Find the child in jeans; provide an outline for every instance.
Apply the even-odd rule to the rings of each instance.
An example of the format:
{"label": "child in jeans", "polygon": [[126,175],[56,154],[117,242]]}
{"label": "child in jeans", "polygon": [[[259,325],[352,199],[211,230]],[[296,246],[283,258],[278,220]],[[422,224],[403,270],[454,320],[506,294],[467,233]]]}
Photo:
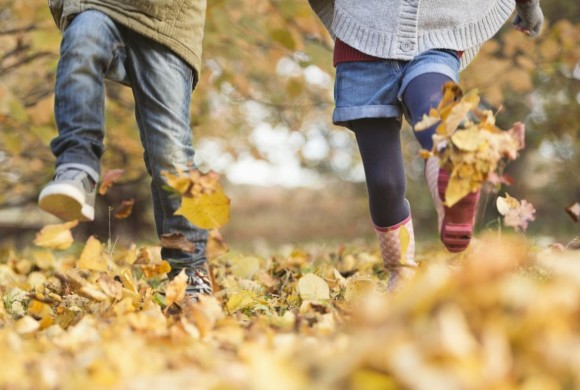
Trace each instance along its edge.
{"label": "child in jeans", "polygon": [[[470,1],[442,0],[309,0],[310,5],[335,39],[334,62],[336,67],[334,124],[344,126],[354,131],[363,162],[368,190],[370,212],[380,246],[383,262],[389,273],[389,288],[393,290],[400,278],[413,273],[415,245],[410,207],[405,197],[406,185],[400,136],[403,113],[413,126],[433,107],[437,106],[442,97],[442,86],[449,81],[458,82],[459,73],[473,58],[483,43],[494,35],[516,9],[515,28],[531,36],[538,35],[544,19],[538,0],[476,0]],[[450,208],[444,206],[442,202],[449,174],[439,167],[438,157],[431,157],[426,161],[425,177],[438,214],[440,238],[450,252],[459,252],[466,249],[472,236],[479,193],[470,194]],[[436,125],[429,129],[415,134],[423,149],[431,150]],[[400,239],[406,235],[408,244],[402,248]],[[400,234],[403,226],[406,233]]]}
{"label": "child in jeans", "polygon": [[176,233],[195,244],[195,251],[191,252],[169,248],[162,248],[162,257],[170,262],[172,269],[168,277],[173,278],[184,269],[188,277],[188,294],[194,299],[200,294],[211,294],[211,285],[206,266],[206,253],[207,231],[199,228],[174,213],[180,206],[180,199],[172,196],[162,188],[166,183],[162,172],[177,174],[178,170],[193,169],[194,154],[190,124],[190,105],[192,92],[197,82],[201,61],[201,46],[205,17],[206,0],[181,1],[49,0],[49,6],[56,22],[63,33],[55,89],[55,117],[59,134],[50,144],[56,159],[56,171],[54,179],[39,194],[39,207],[64,220],[93,221],[96,185],[99,179],[100,159],[104,150],[104,82],[105,78],[131,86],[135,101],[135,114],[144,150],[145,165],[152,178],[151,186],[156,226],[159,236]]}

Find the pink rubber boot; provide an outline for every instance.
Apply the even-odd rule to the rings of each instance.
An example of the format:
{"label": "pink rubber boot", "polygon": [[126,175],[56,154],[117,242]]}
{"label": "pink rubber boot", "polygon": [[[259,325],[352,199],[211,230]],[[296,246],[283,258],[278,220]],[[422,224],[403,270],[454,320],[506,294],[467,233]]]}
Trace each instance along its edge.
{"label": "pink rubber boot", "polygon": [[444,206],[445,193],[449,180],[449,175],[446,170],[440,168],[438,157],[431,157],[427,159],[425,169],[425,177],[438,214],[438,224],[441,240],[447,249],[451,252],[460,252],[464,250],[468,247],[473,234],[478,201],[480,196],[480,191],[469,194],[451,207]]}
{"label": "pink rubber boot", "polygon": [[396,225],[384,228],[375,226],[375,231],[379,242],[381,254],[385,268],[389,271],[388,286],[389,291],[395,290],[402,280],[409,278],[415,273],[414,269],[417,265],[414,259],[415,251],[415,241],[411,215],[407,219]]}

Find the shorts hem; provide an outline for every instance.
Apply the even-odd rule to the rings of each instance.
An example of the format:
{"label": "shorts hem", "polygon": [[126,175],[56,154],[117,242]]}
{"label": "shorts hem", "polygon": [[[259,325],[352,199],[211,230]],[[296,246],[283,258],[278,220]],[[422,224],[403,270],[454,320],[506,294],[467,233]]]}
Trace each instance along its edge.
{"label": "shorts hem", "polygon": [[400,107],[391,105],[370,105],[368,106],[358,106],[335,108],[333,115],[333,124],[338,125],[343,125],[349,121],[367,118],[402,118],[402,111]]}

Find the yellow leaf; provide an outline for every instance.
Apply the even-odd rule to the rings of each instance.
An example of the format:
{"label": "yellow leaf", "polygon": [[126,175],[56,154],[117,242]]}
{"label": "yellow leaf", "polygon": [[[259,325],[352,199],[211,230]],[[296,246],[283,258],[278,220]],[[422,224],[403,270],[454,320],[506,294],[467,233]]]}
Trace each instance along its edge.
{"label": "yellow leaf", "polygon": [[451,207],[460,200],[471,192],[471,186],[469,178],[461,178],[453,174],[449,181],[448,186],[445,193],[445,204],[447,207]]}
{"label": "yellow leaf", "polygon": [[63,250],[69,248],[74,241],[70,229],[78,225],[78,221],[75,220],[61,224],[49,225],[45,226],[37,234],[34,241],[35,245],[47,248]]}
{"label": "yellow leaf", "polygon": [[476,126],[472,126],[465,130],[456,131],[451,137],[452,142],[456,146],[461,150],[471,152],[476,151],[478,147],[479,147],[483,140],[480,136],[479,130]]}
{"label": "yellow leaf", "polygon": [[233,313],[237,311],[252,307],[257,303],[257,299],[255,293],[249,290],[244,290],[231,296],[230,296],[226,305],[227,308],[230,313]]}
{"label": "yellow leaf", "polygon": [[177,277],[175,277],[172,281],[168,283],[166,291],[166,303],[168,307],[172,305],[175,302],[182,300],[185,296],[186,289],[187,285],[187,280],[188,278],[184,270],[182,270]]}
{"label": "yellow leaf", "polygon": [[260,268],[259,258],[248,256],[240,257],[233,258],[230,260],[232,264],[232,271],[233,275],[244,279],[248,279],[252,277]]}
{"label": "yellow leaf", "polygon": [[216,191],[210,194],[201,194],[195,197],[183,197],[181,207],[175,213],[175,215],[182,215],[195,225],[204,229],[212,229],[221,227],[229,222],[230,214],[230,199],[224,193],[220,186]]}
{"label": "yellow leaf", "polygon": [[101,242],[93,236],[90,236],[81,254],[80,258],[77,263],[77,266],[81,269],[91,270],[96,271],[107,271],[107,267],[108,268],[106,259],[103,254]]}
{"label": "yellow leaf", "polygon": [[141,266],[141,267],[146,278],[150,278],[170,272],[171,268],[170,264],[166,261],[164,260],[159,263],[148,264]]}
{"label": "yellow leaf", "polygon": [[300,296],[303,300],[321,300],[330,299],[330,294],[329,287],[326,281],[320,277],[314,274],[305,274],[298,282],[298,289]]}
{"label": "yellow leaf", "polygon": [[422,119],[417,123],[415,124],[414,129],[416,131],[422,131],[427,129],[436,124],[441,120],[438,115],[437,113],[437,116],[431,116],[431,112],[429,116],[425,114],[424,114]]}

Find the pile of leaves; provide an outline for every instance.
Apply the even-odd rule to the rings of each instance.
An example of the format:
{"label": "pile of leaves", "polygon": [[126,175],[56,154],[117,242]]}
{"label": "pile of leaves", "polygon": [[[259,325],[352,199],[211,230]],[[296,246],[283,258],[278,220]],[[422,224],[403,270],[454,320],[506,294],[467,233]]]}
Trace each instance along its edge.
{"label": "pile of leaves", "polygon": [[580,380],[580,251],[541,249],[513,237],[492,235],[475,241],[468,253],[458,256],[432,249],[418,253],[419,273],[395,294],[386,293],[384,272],[378,251],[357,247],[291,249],[267,257],[231,252],[213,256],[210,263],[216,293],[193,304],[181,299],[180,291],[183,281],[178,278],[168,285],[165,276],[170,267],[159,257],[159,246],[112,248],[92,237],[85,243],[70,243],[72,223],[46,227],[32,247],[19,253],[5,248],[0,259],[0,354],[4,357],[0,374],[0,388],[106,388],[129,389],[152,388],[247,389],[364,389],[415,388],[419,389],[514,388],[577,388]]}
{"label": "pile of leaves", "polygon": [[489,180],[494,175],[501,175],[501,171],[506,162],[517,158],[518,151],[525,147],[524,136],[525,128],[523,124],[518,122],[508,131],[504,131],[495,126],[495,117],[492,111],[479,109],[480,98],[476,89],[465,94],[457,84],[450,82],[443,86],[443,96],[437,108],[432,108],[414,128],[418,131],[422,131],[437,125],[433,140],[433,147],[431,151],[421,150],[423,157],[435,156],[439,158],[441,167],[449,172],[450,178],[445,194],[445,205],[450,207],[467,195],[480,189],[485,181]]}

